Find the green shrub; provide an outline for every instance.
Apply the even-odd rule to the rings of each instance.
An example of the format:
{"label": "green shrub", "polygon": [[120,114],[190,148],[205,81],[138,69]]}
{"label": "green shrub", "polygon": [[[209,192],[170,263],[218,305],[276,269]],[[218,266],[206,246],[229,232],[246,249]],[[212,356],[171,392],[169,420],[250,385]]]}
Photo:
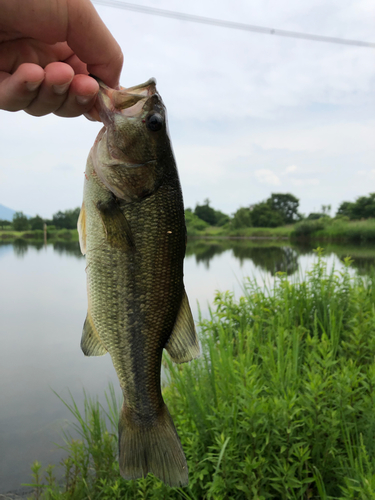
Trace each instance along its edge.
{"label": "green shrub", "polygon": [[325,225],[325,221],[324,217],[319,219],[311,220],[305,219],[295,224],[294,229],[292,236],[299,237],[308,237],[312,235],[316,231],[324,229]]}
{"label": "green shrub", "polygon": [[346,232],[347,238],[352,241],[361,242],[371,241],[375,241],[375,219],[369,219],[365,221],[360,221],[348,224]]}
{"label": "green shrub", "polygon": [[188,234],[193,234],[197,232],[198,231],[202,231],[208,227],[209,227],[209,224],[201,219],[199,217],[189,210],[185,210],[185,220]]}
{"label": "green shrub", "polygon": [[43,239],[44,233],[44,231],[42,230],[32,230],[34,231],[27,232],[23,232],[21,236],[22,238],[29,239]]}
{"label": "green shrub", "polygon": [[[319,258],[303,282],[292,282],[281,272],[272,289],[261,287],[251,280],[244,282],[244,296],[237,301],[230,292],[217,293],[210,318],[200,322],[201,358],[185,365],[173,365],[166,356],[164,361],[169,367],[170,381],[163,394],[177,427],[189,466],[189,487],[172,490],[151,476],[141,480],[128,482],[119,477],[116,453],[118,403],[112,390],[106,411],[86,397],[85,414],[81,416],[74,402],[69,404],[81,436],[79,441],[73,441],[66,435],[68,457],[63,462],[66,480],[61,489],[51,477],[43,480],[37,464],[34,468],[34,477],[37,470],[41,498],[108,499],[235,499],[279,500],[302,499],[373,499],[375,489],[375,337],[373,333],[375,321],[375,275],[368,279],[350,277],[348,258],[344,272],[329,272]],[[110,422],[108,432],[104,419]]]}
{"label": "green shrub", "polygon": [[251,227],[252,227],[252,223],[251,214],[250,208],[246,207],[241,207],[233,214],[233,218],[231,220],[231,228],[236,229]]}
{"label": "green shrub", "polygon": [[55,236],[60,239],[69,240],[71,240],[73,236],[73,230],[61,229],[63,230],[56,231]]}

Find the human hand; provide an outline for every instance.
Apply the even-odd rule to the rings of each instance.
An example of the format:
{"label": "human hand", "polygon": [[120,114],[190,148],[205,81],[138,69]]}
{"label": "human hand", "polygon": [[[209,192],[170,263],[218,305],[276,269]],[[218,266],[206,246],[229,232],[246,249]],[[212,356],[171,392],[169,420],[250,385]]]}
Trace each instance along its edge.
{"label": "human hand", "polygon": [[53,113],[59,116],[70,117],[86,114],[93,119],[99,120],[98,114],[93,108],[99,88],[98,83],[87,74],[91,73],[113,88],[118,85],[123,59],[121,49],[102,21],[89,0],[0,0],[0,108],[9,111],[24,110],[31,115],[40,116]]}

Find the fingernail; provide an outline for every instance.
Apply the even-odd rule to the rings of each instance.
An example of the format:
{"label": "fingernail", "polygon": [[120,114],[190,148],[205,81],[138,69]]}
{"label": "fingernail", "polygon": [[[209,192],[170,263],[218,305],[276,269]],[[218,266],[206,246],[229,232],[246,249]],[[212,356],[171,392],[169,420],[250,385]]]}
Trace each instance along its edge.
{"label": "fingernail", "polygon": [[89,103],[95,96],[95,93],[94,95],[82,96],[76,96],[76,98],[77,102],[81,105],[85,105]]}
{"label": "fingernail", "polygon": [[64,84],[58,85],[53,85],[52,88],[55,94],[61,95],[67,92],[69,88],[71,82],[69,82]]}
{"label": "fingernail", "polygon": [[43,82],[43,78],[42,80],[35,82],[27,82],[26,85],[27,90],[31,92],[35,91],[42,83]]}

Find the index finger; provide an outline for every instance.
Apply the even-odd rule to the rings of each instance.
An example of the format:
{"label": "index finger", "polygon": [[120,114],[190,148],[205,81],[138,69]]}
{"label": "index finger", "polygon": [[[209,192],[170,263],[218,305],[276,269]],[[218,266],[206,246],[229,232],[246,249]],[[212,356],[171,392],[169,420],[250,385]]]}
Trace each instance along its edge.
{"label": "index finger", "polygon": [[88,0],[79,1],[75,0],[67,0],[68,14],[68,21],[66,39],[67,43],[80,59],[86,63],[89,72],[98,77],[110,87],[116,88],[118,85],[123,62],[123,55],[120,47],[98,14],[91,2]]}
{"label": "index finger", "polygon": [[35,2],[26,2],[22,0],[0,0],[0,9],[2,16],[0,23],[4,23],[9,26],[12,33],[20,33],[24,37],[28,37],[52,46],[58,42],[66,42],[78,57],[82,61],[87,65],[88,71],[97,76],[109,86],[116,87],[118,84],[123,61],[123,55],[120,47],[96,11],[90,0],[39,0]]}

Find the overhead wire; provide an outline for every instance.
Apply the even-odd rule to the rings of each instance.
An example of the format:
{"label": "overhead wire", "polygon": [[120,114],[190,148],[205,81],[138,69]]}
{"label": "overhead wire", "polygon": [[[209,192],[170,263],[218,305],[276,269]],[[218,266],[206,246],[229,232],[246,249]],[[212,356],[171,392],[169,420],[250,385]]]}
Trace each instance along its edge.
{"label": "overhead wire", "polygon": [[321,42],[355,46],[360,47],[364,47],[375,48],[375,43],[356,40],[346,39],[335,37],[311,34],[271,28],[264,27],[236,22],[217,19],[184,13],[135,4],[130,3],[117,0],[92,0],[94,4],[112,7],[157,16],[204,24],[214,26],[252,32],[272,35]]}

